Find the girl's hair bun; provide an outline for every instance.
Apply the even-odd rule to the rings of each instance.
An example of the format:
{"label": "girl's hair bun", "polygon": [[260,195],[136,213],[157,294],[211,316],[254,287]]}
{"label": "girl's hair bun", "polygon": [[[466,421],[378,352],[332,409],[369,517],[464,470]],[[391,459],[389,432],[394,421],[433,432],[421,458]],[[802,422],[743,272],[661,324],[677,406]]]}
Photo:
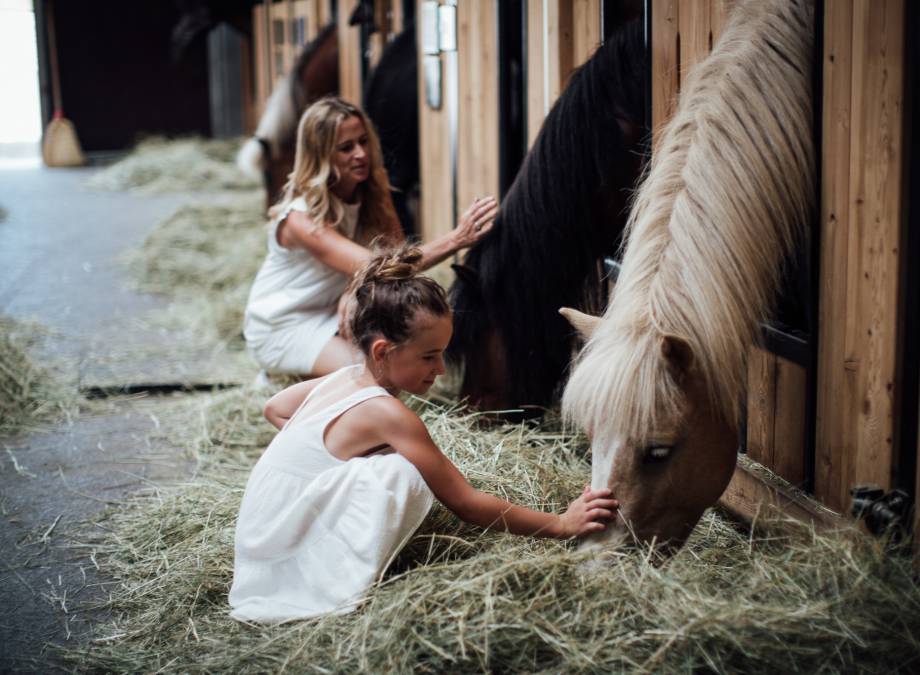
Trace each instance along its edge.
{"label": "girl's hair bun", "polygon": [[417,247],[405,245],[397,249],[392,249],[378,253],[358,274],[361,283],[383,283],[405,281],[412,279],[419,273],[423,256],[421,250]]}
{"label": "girl's hair bun", "polygon": [[401,344],[411,337],[412,322],[418,312],[422,311],[434,316],[444,316],[450,314],[450,308],[443,288],[431,278],[418,274],[424,257],[419,247],[405,245],[399,248],[381,251],[356,273],[347,292],[352,295],[348,321],[353,341],[366,353],[375,338],[381,336],[395,344]]}

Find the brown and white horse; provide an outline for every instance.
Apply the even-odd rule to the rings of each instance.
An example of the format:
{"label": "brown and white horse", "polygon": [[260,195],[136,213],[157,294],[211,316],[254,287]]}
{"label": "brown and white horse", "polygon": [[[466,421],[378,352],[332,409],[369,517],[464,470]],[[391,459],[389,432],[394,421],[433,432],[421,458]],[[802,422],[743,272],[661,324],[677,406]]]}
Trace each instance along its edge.
{"label": "brown and white horse", "polygon": [[629,529],[641,540],[681,546],[706,508],[717,500],[730,480],[737,458],[739,413],[745,385],[745,357],[777,290],[782,261],[803,241],[804,228],[814,214],[815,164],[812,129],[813,8],[811,0],[751,0],[739,4],[714,52],[694,69],[682,89],[678,110],[665,129],[631,212],[621,272],[604,316],[599,319],[567,313],[589,338],[562,396],[565,415],[588,433],[592,448],[592,487],[610,487],[619,500],[622,522],[595,539],[599,544],[624,536]]}
{"label": "brown and white horse", "polygon": [[253,138],[249,139],[242,147],[237,157],[237,163],[241,170],[250,175],[263,178],[266,190],[266,209],[277,201],[292,169],[294,161],[296,129],[300,116],[310,103],[324,96],[337,93],[339,88],[338,65],[338,43],[336,25],[332,23],[323,28],[316,38],[304,47],[291,71],[277,84],[267,102]]}

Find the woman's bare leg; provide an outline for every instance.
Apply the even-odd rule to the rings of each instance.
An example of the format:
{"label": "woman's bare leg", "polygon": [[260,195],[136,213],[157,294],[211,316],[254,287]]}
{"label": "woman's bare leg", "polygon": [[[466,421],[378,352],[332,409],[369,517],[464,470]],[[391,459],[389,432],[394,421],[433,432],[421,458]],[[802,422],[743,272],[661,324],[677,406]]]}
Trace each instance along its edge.
{"label": "woman's bare leg", "polygon": [[360,362],[360,352],[350,343],[338,336],[333,336],[320,353],[316,359],[310,377],[318,377],[328,374],[346,366],[353,365]]}

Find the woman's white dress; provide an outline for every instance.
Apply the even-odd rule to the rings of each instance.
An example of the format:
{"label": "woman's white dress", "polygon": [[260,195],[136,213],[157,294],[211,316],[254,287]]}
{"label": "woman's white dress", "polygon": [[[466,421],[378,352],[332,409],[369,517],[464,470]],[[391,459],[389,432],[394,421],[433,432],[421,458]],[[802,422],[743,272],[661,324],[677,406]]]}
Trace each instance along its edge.
{"label": "woman's white dress", "polygon": [[[306,211],[306,202],[299,196],[270,224],[267,240],[268,253],[251,288],[244,318],[244,335],[249,349],[262,368],[271,373],[306,374],[312,372],[316,358],[336,332],[338,325],[337,304],[349,281],[346,275],[325,265],[306,250],[285,248],[277,242],[277,227],[291,210]],[[345,216],[337,227],[344,236],[353,239],[361,204],[345,204]]]}
{"label": "woman's white dress", "polygon": [[337,371],[319,383],[261,456],[247,483],[236,528],[234,574],[229,600],[233,619],[258,622],[274,622],[351,611],[422,522],[433,502],[433,495],[415,466],[395,451],[341,461],[330,454],[323,441],[328,425],[349,409],[373,397],[390,395],[380,387],[365,387],[343,396],[339,394],[364,366],[353,366]]}

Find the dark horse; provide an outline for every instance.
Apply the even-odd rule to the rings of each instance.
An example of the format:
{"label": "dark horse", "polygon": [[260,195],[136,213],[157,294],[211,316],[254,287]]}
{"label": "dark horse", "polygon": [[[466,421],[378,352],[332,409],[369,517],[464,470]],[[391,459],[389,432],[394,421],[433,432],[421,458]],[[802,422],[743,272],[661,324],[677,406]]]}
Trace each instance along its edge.
{"label": "dark horse", "polygon": [[375,125],[380,138],[384,161],[393,190],[393,202],[407,238],[415,233],[415,223],[409,203],[419,182],[419,130],[416,33],[414,23],[410,25],[387,45],[377,66],[369,78],[364,93],[366,112]]}
{"label": "dark horse", "polygon": [[647,61],[640,22],[634,21],[614,32],[588,61],[575,73],[546,118],[541,130],[505,198],[492,233],[470,250],[450,292],[455,314],[455,332],[449,351],[453,360],[465,363],[463,392],[478,408],[495,410],[523,405],[545,406],[552,403],[572,355],[574,337],[568,323],[556,311],[561,307],[604,307],[604,291],[599,272],[602,259],[616,252],[626,220],[629,200],[647,155],[648,131],[645,119]]}
{"label": "dark horse", "polygon": [[320,31],[317,37],[304,47],[291,71],[277,85],[268,100],[254,136],[241,149],[237,161],[240,168],[252,175],[262,175],[266,189],[266,207],[275,203],[280,196],[289,175],[293,168],[297,125],[301,114],[314,101],[324,96],[337,93],[339,88],[338,57],[338,40],[335,23],[330,23]]}

